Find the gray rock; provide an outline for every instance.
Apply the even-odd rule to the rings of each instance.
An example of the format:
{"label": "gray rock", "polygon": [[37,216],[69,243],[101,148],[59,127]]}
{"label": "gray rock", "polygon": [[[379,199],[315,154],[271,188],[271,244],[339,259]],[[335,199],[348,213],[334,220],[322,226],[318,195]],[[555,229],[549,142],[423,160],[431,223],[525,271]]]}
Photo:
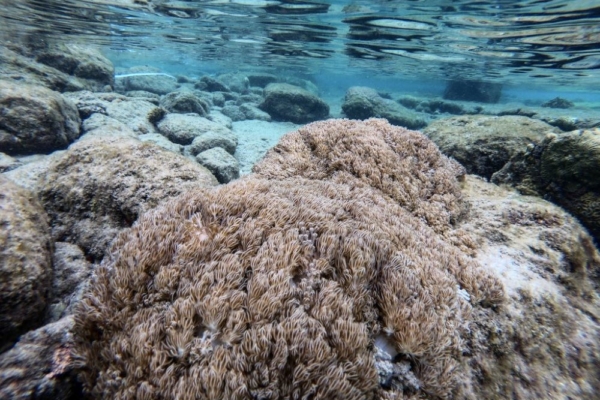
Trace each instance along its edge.
{"label": "gray rock", "polygon": [[38,327],[41,323],[51,282],[52,272],[51,256],[52,246],[47,216],[34,193],[18,186],[0,174],[0,333],[0,352],[7,346],[11,345],[18,336],[30,329]]}
{"label": "gray rock", "polygon": [[348,89],[342,107],[343,111],[347,117],[352,119],[385,118],[393,125],[402,126],[411,129],[420,129],[426,125],[426,121],[424,117],[389,99],[382,98],[374,89],[356,86]]}
{"label": "gray rock", "polygon": [[130,91],[125,93],[126,97],[134,98],[146,101],[158,106],[160,103],[160,95],[154,93],[138,90],[140,91]]}
{"label": "gray rock", "polygon": [[434,121],[422,131],[435,142],[443,153],[454,158],[466,167],[468,173],[475,174],[490,179],[493,174],[501,169],[514,155],[523,150],[530,144],[539,143],[549,133],[558,132],[558,129],[538,120],[517,116],[506,116],[502,117],[475,115],[446,118]]}
{"label": "gray rock", "polygon": [[[162,95],[178,90],[179,85],[174,77],[164,75],[159,72],[134,72],[129,76],[117,77],[117,81],[122,87],[124,92],[135,91],[140,90]],[[134,74],[140,74],[138,75],[132,75]]]}
{"label": "gray rock", "polygon": [[234,105],[230,104],[225,106],[221,109],[221,112],[228,117],[233,121],[239,121],[247,119],[245,114],[240,108],[238,105]]}
{"label": "gray rock", "polygon": [[21,164],[18,160],[4,153],[0,153],[0,173],[6,172],[14,169],[20,166]]}
{"label": "gray rock", "polygon": [[151,143],[143,143],[135,139],[102,137],[83,140],[72,145],[67,152],[56,159],[41,178],[40,196],[52,222],[52,233],[55,240],[78,244],[91,259],[99,260],[116,234],[122,229],[131,225],[140,214],[189,189],[214,185],[218,182],[210,172],[193,161]]}
{"label": "gray rock", "polygon": [[213,131],[209,131],[195,138],[191,145],[189,147],[190,154],[195,155],[212,148],[219,147],[224,149],[231,154],[235,153],[238,142],[237,136],[231,131],[228,132],[224,131],[217,132]]}
{"label": "gray rock", "polygon": [[267,73],[252,73],[247,76],[250,86],[257,86],[263,88],[267,86],[268,84],[277,82],[278,78],[275,75]]}
{"label": "gray rock", "polygon": [[252,104],[242,104],[240,107],[240,111],[245,115],[245,119],[256,120],[271,121],[271,118],[269,114],[261,110],[256,106]]}
{"label": "gray rock", "polygon": [[230,129],[232,129],[232,119],[228,117],[219,111],[213,110],[211,110],[211,111],[206,117],[210,120],[221,125],[226,127]]}
{"label": "gray rock", "polygon": [[77,382],[75,360],[71,350],[73,346],[73,338],[70,332],[74,324],[73,317],[69,316],[23,335],[12,349],[0,355],[0,398],[15,400],[42,400],[46,399],[59,400],[70,400],[83,398],[80,386]]}
{"label": "gray rock", "polygon": [[52,286],[48,308],[47,307],[45,322],[48,323],[55,322],[68,315],[72,314],[73,308],[80,300],[89,279],[93,271],[93,264],[86,260],[84,252],[77,246],[73,244],[62,242],[56,242],[53,257],[53,277]]}
{"label": "gray rock", "polygon": [[211,92],[228,92],[230,91],[229,87],[218,79],[211,77],[207,76],[203,76],[197,84],[195,84],[195,88],[206,91]]}
{"label": "gray rock", "polygon": [[158,133],[152,134],[139,135],[138,139],[143,142],[150,142],[155,144],[165,149],[173,152],[179,154],[183,154],[183,146],[179,144],[174,143],[170,141],[164,136]]}
{"label": "gray rock", "polygon": [[111,62],[96,49],[92,47],[75,44],[62,44],[53,44],[42,50],[37,52],[35,57],[38,62],[55,68],[70,75],[80,78],[97,82],[99,87],[106,85],[114,86],[114,68]]}
{"label": "gray rock", "polygon": [[150,114],[158,108],[153,103],[137,98],[131,98],[115,93],[94,93],[86,91],[65,94],[66,97],[75,103],[81,114],[81,110],[93,108],[103,110],[99,113],[108,115],[108,116],[121,122],[127,126],[137,134],[157,133],[157,130],[150,120]]}
{"label": "gray rock", "polygon": [[29,154],[36,153],[47,154],[57,149],[65,148],[79,137],[81,121],[77,110],[71,102],[64,99],[61,94],[41,86],[34,86],[14,83],[9,81],[0,81],[0,151],[10,154]]}
{"label": "gray rock", "polygon": [[325,118],[329,115],[329,105],[312,93],[302,88],[288,84],[282,83],[271,83],[265,89],[265,100],[260,104],[259,108],[268,113],[274,120],[288,121],[296,123],[305,123],[314,121]]}
{"label": "gray rock", "polygon": [[248,78],[244,74],[238,73],[229,73],[223,74],[218,76],[219,81],[223,82],[227,82],[227,86],[231,91],[243,94],[247,92],[249,87],[249,82]]}
{"label": "gray rock", "polygon": [[17,185],[31,191],[37,195],[39,194],[40,186],[39,178],[47,171],[52,161],[66,152],[64,151],[57,151],[49,155],[33,160],[25,160],[20,157],[19,162],[23,164],[16,168],[1,174]]}
{"label": "gray rock", "polygon": [[184,145],[191,144],[195,138],[207,132],[213,132],[227,134],[232,132],[227,128],[206,118],[201,117],[196,114],[169,114],[159,122],[157,126],[161,134],[167,137],[172,142]]}
{"label": "gray rock", "polygon": [[94,113],[82,123],[83,133],[81,139],[84,140],[94,136],[121,136],[134,138],[138,136],[132,129],[120,121],[103,114]]}
{"label": "gray rock", "polygon": [[160,102],[160,106],[173,113],[195,113],[201,116],[206,116],[210,109],[210,105],[207,101],[196,96],[190,92],[179,91],[175,92],[171,92],[163,97]]}
{"label": "gray rock", "polygon": [[597,130],[578,130],[567,133],[555,134],[548,134],[542,142],[523,150],[516,155],[499,171],[492,176],[493,183],[511,185],[524,194],[540,196],[561,206],[578,218],[594,237],[597,243],[600,242],[600,169],[600,135]]}
{"label": "gray rock", "polygon": [[215,106],[221,107],[225,105],[225,97],[223,93],[221,92],[215,92],[213,93],[212,94],[212,101]]}
{"label": "gray rock", "polygon": [[[70,46],[70,54],[64,56],[73,59],[75,67],[68,73],[49,65],[36,61],[37,56],[44,52],[60,55],[62,51],[48,50],[48,47],[43,45],[39,48],[40,40],[36,39],[36,49],[28,48],[19,44],[10,48],[0,45],[0,75],[3,79],[12,80],[18,83],[42,86],[60,92],[84,90],[98,91],[113,85],[113,68],[111,63],[92,49],[85,50],[82,46]],[[81,53],[77,54],[76,48],[82,49]],[[52,58],[48,56],[47,61],[51,62]],[[79,76],[71,75],[76,72]],[[88,52],[89,56],[84,53]]]}
{"label": "gray rock", "polygon": [[227,183],[239,177],[239,163],[233,156],[224,149],[219,147],[215,147],[208,150],[204,151],[196,156],[196,160],[202,165],[212,172],[219,182],[223,184]]}

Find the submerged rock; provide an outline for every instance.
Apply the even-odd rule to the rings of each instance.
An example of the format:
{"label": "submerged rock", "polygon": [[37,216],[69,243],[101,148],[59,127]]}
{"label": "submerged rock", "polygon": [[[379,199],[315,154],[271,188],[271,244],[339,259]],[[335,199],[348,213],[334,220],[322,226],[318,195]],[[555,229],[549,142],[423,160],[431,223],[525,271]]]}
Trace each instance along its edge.
{"label": "submerged rock", "polygon": [[284,83],[271,83],[264,89],[264,100],[259,106],[260,109],[268,113],[274,120],[283,121],[288,121],[296,123],[305,123],[325,118],[329,115],[329,106],[322,100],[314,94],[300,87]]}
{"label": "submerged rock", "polygon": [[417,114],[392,100],[381,97],[378,92],[373,89],[365,87],[350,87],[346,93],[342,109],[345,115],[349,118],[362,120],[375,117],[382,118],[386,118],[391,124],[406,127],[410,129],[418,129],[426,126],[426,121]]}
{"label": "submerged rock", "polygon": [[120,230],[131,225],[141,213],[154,207],[164,201],[189,189],[216,185],[217,181],[207,169],[187,158],[150,143],[123,137],[101,137],[84,140],[71,146],[67,152],[53,162],[41,178],[41,198],[52,222],[52,233],[55,240],[77,244],[93,259],[98,260],[102,258],[108,245]]}
{"label": "submerged rock", "polygon": [[529,145],[541,142],[548,133],[555,133],[559,130],[541,121],[519,116],[463,116],[440,119],[434,121],[422,131],[437,144],[443,153],[456,159],[467,169],[468,173],[475,174],[490,180],[492,174],[498,171],[517,153],[524,150]]}
{"label": "submerged rock", "polygon": [[472,101],[484,103],[497,103],[501,97],[502,91],[502,84],[497,83],[471,80],[462,80],[452,80],[447,83],[443,96],[444,99],[453,100]]}
{"label": "submerged rock", "polygon": [[565,109],[574,107],[574,103],[566,99],[560,97],[556,97],[556,98],[550,100],[546,102],[545,102],[541,105],[542,107],[553,108]]}
{"label": "submerged rock", "polygon": [[51,285],[52,275],[52,246],[47,216],[34,193],[16,185],[0,174],[0,352],[13,343],[19,335],[30,329],[40,326],[43,320],[43,314]]}
{"label": "submerged rock", "polygon": [[538,145],[522,150],[501,170],[492,176],[492,182],[507,184],[515,187],[523,193],[537,195],[548,199],[560,205],[577,217],[600,243],[600,173],[600,129],[592,130],[579,130],[557,135],[549,135]]}
{"label": "submerged rock", "polygon": [[224,184],[238,178],[240,174],[240,167],[238,162],[232,154],[220,147],[213,147],[209,149],[201,152],[196,155],[196,160],[202,165],[212,172],[219,182],[219,183]]}
{"label": "submerged rock", "polygon": [[188,145],[192,143],[194,139],[208,132],[229,136],[234,135],[230,129],[218,123],[205,118],[201,117],[196,114],[167,114],[157,125],[159,132],[175,143],[183,145]]}
{"label": "submerged rock", "polygon": [[74,324],[72,315],[23,335],[12,349],[0,355],[0,398],[4,399],[19,400],[33,399],[38,400],[48,399],[57,400],[70,400],[82,398],[81,387],[77,380],[76,373],[76,361],[72,353],[73,341],[71,330]]}
{"label": "submerged rock", "polygon": [[55,150],[65,148],[79,137],[81,122],[76,107],[59,93],[41,86],[24,85],[0,80],[0,151],[11,155],[18,154],[47,154]]}

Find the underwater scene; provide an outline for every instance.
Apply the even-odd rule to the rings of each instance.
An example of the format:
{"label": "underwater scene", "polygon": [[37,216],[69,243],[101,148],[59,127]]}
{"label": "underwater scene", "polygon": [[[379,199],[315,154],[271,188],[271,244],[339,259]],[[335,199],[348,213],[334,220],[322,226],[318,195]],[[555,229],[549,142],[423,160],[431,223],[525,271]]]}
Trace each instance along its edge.
{"label": "underwater scene", "polygon": [[0,0],[0,400],[179,399],[378,399],[553,400],[600,399],[600,2],[596,0],[179,0]]}

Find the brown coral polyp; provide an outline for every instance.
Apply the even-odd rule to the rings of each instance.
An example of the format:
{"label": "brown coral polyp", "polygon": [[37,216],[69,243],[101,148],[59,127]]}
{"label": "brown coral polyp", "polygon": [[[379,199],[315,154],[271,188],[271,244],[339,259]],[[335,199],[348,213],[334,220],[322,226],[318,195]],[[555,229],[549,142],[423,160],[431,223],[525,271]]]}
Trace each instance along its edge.
{"label": "brown coral polyp", "polygon": [[[410,377],[417,378],[424,393],[446,398],[453,390],[462,349],[462,337],[469,324],[472,303],[498,303],[503,298],[500,284],[462,251],[471,247],[467,234],[455,230],[450,221],[463,211],[457,181],[463,169],[442,155],[422,134],[391,126],[382,120],[355,121],[330,120],[311,124],[285,136],[248,177],[218,188],[193,190],[142,216],[136,224],[118,237],[77,312],[76,324],[77,350],[87,366],[83,373],[86,391],[95,398],[234,399],[265,398],[363,399],[381,397],[388,388],[381,387],[375,361],[375,337],[383,334],[392,345],[396,356],[411,363]],[[459,294],[466,290],[471,300]]]}

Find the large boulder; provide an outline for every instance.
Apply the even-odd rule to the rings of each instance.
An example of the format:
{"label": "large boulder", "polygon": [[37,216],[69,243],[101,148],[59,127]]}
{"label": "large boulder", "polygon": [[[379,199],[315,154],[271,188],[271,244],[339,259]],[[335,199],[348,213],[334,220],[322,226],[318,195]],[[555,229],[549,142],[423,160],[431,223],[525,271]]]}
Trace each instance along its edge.
{"label": "large boulder", "polygon": [[100,91],[110,88],[113,84],[113,77],[114,73],[112,64],[95,49],[78,45],[45,45],[36,37],[36,45],[31,47],[19,44],[12,45],[11,48],[0,46],[0,78],[15,81],[13,82],[47,87],[52,90],[63,92],[86,90]]}
{"label": "large boulder", "polygon": [[35,57],[36,61],[54,68],[70,75],[89,81],[97,82],[99,89],[105,85],[114,86],[114,68],[111,62],[107,58],[102,55],[98,49],[92,47],[75,44],[53,44],[43,49],[36,51]]}
{"label": "large boulder", "polygon": [[493,174],[501,169],[514,155],[523,150],[528,146],[541,142],[548,133],[560,132],[558,129],[538,120],[520,116],[501,116],[503,117],[474,115],[475,116],[460,116],[435,120],[422,131],[437,144],[443,153],[456,159],[466,168],[468,173],[475,174],[490,179]]}
{"label": "large boulder", "polygon": [[74,105],[59,93],[41,86],[35,86],[15,83],[10,81],[0,80],[0,151],[9,154],[22,154],[41,153],[46,154],[58,149],[65,148],[79,137],[81,120]]}
{"label": "large boulder", "polygon": [[203,117],[201,117],[196,114],[167,114],[157,125],[159,132],[168,138],[172,142],[183,145],[188,145],[192,143],[195,138],[210,132],[227,136],[233,135],[230,129],[220,124]]}
{"label": "large boulder", "polygon": [[326,118],[329,114],[329,106],[322,100],[314,94],[300,87],[284,83],[271,83],[265,88],[264,95],[264,100],[258,107],[266,112],[275,120],[284,121],[288,121],[296,123],[305,123]]}
{"label": "large boulder", "polygon": [[0,175],[0,353],[6,346],[10,346],[19,335],[41,324],[52,281],[52,245],[48,220],[43,208],[33,193],[14,184],[2,175]]}
{"label": "large boulder", "polygon": [[418,114],[399,104],[391,100],[381,97],[378,92],[373,89],[366,87],[360,87],[356,86],[348,89],[341,109],[348,118],[362,120],[375,117],[387,119],[391,124],[406,127],[410,129],[418,129],[424,127],[426,123],[425,119]]}
{"label": "large boulder", "polygon": [[53,162],[48,170],[41,178],[41,199],[52,220],[52,233],[55,240],[77,244],[93,259],[101,259],[108,245],[120,230],[131,225],[141,213],[155,207],[160,203],[189,189],[217,185],[217,181],[208,170],[183,156],[173,153],[153,144],[123,137],[100,137],[83,140],[71,146],[67,152]]}
{"label": "large boulder", "polygon": [[453,398],[470,399],[503,399],[519,397],[526,399],[597,399],[600,386],[600,256],[590,236],[576,219],[559,207],[538,197],[518,195],[514,190],[500,187],[473,176],[467,176],[463,184],[463,197],[471,205],[469,216],[458,226],[474,235],[477,245],[476,260],[498,277],[505,289],[507,298],[504,304],[496,309],[475,309],[474,323],[470,325],[467,349],[462,365],[461,382],[465,383],[462,390]]}
{"label": "large boulder", "polygon": [[550,134],[539,144],[522,150],[501,170],[492,176],[492,182],[512,185],[523,193],[541,196],[550,200],[560,205],[577,217],[600,244],[600,173],[600,132],[597,128],[593,130],[578,130],[558,135]]}

